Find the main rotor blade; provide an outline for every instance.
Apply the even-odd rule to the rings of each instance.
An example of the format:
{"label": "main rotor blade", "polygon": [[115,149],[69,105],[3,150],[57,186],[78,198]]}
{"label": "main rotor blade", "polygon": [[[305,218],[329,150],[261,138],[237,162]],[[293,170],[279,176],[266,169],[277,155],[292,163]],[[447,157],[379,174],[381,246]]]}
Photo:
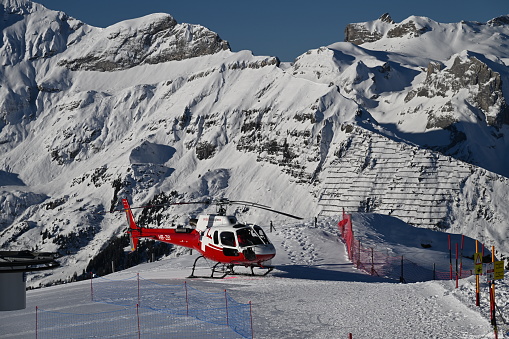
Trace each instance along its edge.
{"label": "main rotor blade", "polygon": [[[207,200],[199,201],[183,202],[179,202],[156,204],[130,207],[130,209],[138,209],[158,207],[178,205],[205,204],[203,205],[228,205],[235,204],[254,207],[258,208],[282,215],[300,220],[304,219],[303,218],[287,213],[275,210],[268,206],[252,202],[244,201],[231,201],[226,199],[220,200],[212,200]],[[102,213],[108,213],[125,211],[125,209],[117,209],[107,212]]]}
{"label": "main rotor blade", "polygon": [[[139,209],[148,208],[159,207],[177,205],[181,205],[200,204],[209,204],[213,203],[209,200],[204,201],[184,202],[165,203],[161,204],[157,204],[140,206],[131,206],[130,209]],[[114,212],[125,211],[125,209],[115,209],[108,212]]]}
{"label": "main rotor blade", "polygon": [[279,214],[296,219],[301,220],[303,220],[303,218],[287,213],[279,211],[273,209],[262,205],[255,204],[251,206],[275,213]]}
{"label": "main rotor blade", "polygon": [[261,208],[268,208],[270,209],[272,207],[264,205],[257,203],[245,201],[230,201],[231,204],[240,204],[248,206],[258,207]]}
{"label": "main rotor blade", "polygon": [[259,204],[257,203],[245,201],[230,201],[230,203],[234,204],[238,204],[248,206],[250,206],[266,210],[271,212],[276,213],[293,218],[300,220],[304,219],[303,218],[287,213],[275,210],[268,206]]}

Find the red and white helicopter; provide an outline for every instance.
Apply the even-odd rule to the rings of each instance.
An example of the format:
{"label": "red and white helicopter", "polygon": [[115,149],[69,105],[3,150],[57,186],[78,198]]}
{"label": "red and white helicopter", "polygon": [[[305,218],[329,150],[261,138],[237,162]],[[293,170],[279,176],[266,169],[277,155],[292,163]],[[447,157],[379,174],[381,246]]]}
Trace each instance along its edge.
{"label": "red and white helicopter", "polygon": [[205,258],[215,262],[210,277],[214,278],[214,273],[220,273],[222,279],[228,274],[234,274],[234,266],[250,267],[252,276],[254,273],[253,268],[267,269],[263,275],[272,271],[271,260],[276,254],[275,248],[261,227],[256,225],[239,223],[234,216],[226,216],[226,205],[237,204],[259,208],[293,218],[298,219],[302,218],[286,213],[274,210],[266,206],[254,203],[242,201],[230,201],[226,199],[213,201],[169,203],[162,205],[213,204],[219,206],[216,214],[199,215],[199,217],[190,221],[190,227],[162,228],[154,228],[140,227],[136,223],[131,209],[148,207],[161,206],[157,205],[138,207],[131,207],[126,199],[122,199],[123,209],[126,213],[129,226],[128,232],[130,237],[132,251],[136,250],[140,238],[147,238],[189,248],[199,252],[200,256],[195,259],[190,277],[195,277],[194,273],[197,261],[201,258]]}

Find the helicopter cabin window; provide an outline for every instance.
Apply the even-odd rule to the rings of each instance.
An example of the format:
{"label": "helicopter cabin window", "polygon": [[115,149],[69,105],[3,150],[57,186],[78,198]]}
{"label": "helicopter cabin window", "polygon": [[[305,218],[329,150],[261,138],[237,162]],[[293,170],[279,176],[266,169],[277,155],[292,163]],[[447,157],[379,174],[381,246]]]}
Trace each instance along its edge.
{"label": "helicopter cabin window", "polygon": [[233,232],[225,231],[227,232],[221,232],[220,239],[221,237],[221,243],[224,247],[225,246],[235,247],[235,237]]}
{"label": "helicopter cabin window", "polygon": [[213,235],[213,240],[214,244],[218,245],[219,244],[219,240],[218,231],[216,230]]}

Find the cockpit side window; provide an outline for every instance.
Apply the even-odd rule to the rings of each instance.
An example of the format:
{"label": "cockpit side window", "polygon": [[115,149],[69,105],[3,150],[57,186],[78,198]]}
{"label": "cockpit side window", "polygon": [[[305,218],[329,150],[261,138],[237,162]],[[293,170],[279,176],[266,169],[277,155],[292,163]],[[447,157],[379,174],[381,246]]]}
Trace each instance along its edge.
{"label": "cockpit side window", "polygon": [[224,231],[226,232],[221,232],[220,239],[221,237],[221,244],[225,246],[235,247],[235,237],[234,233],[229,231]]}
{"label": "cockpit side window", "polygon": [[218,231],[216,230],[213,235],[213,240],[214,244],[218,245],[219,244],[219,240]]}

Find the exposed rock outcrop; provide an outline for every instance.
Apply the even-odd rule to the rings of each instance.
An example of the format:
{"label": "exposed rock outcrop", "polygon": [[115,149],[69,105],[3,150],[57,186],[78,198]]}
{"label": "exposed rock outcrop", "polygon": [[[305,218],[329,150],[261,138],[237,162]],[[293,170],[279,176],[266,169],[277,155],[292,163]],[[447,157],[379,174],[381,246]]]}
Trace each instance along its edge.
{"label": "exposed rock outcrop", "polygon": [[391,29],[387,32],[387,37],[390,38],[397,38],[402,37],[408,35],[415,37],[419,36],[427,31],[429,29],[426,27],[420,27],[422,28],[417,27],[415,23],[411,20],[407,22],[402,24],[397,25]]}
{"label": "exposed rock outcrop", "polygon": [[487,24],[487,25],[492,26],[498,26],[509,25],[509,15],[503,15],[505,16],[501,16],[488,21]]}
{"label": "exposed rock outcrop", "polygon": [[[499,73],[490,68],[487,64],[481,61],[476,56],[470,56],[466,58],[456,56],[451,66],[444,69],[440,63],[433,62],[428,65],[426,78],[423,84],[414,90],[410,91],[405,99],[408,102],[416,96],[431,98],[439,96],[444,98],[452,93],[457,94],[460,90],[468,90],[468,100],[471,105],[479,109],[484,114],[487,125],[498,126],[509,123],[509,108],[504,97],[502,90],[502,81]],[[455,122],[455,119],[444,119],[444,117],[439,118],[435,115],[430,115],[427,128],[433,128],[437,127],[444,128]],[[451,111],[451,106],[449,101],[438,110],[443,113]]]}
{"label": "exposed rock outcrop", "polygon": [[216,53],[223,50],[229,50],[228,42],[224,41],[215,33],[202,26],[187,24],[178,24],[172,16],[165,14],[147,16],[140,23],[133,21],[116,24],[107,28],[108,33],[107,38],[95,40],[93,36],[88,38],[92,44],[84,56],[65,58],[59,61],[59,65],[74,71],[80,70],[95,71],[112,71],[130,68],[142,64],[155,64],[175,60],[181,60]]}
{"label": "exposed rock outcrop", "polygon": [[345,41],[358,45],[379,40],[385,36],[388,38],[397,38],[409,35],[416,37],[426,32],[430,28],[426,27],[419,27],[414,21],[410,20],[399,24],[395,23],[388,13],[384,13],[380,18],[373,22],[369,23],[356,23],[347,25],[345,32]]}
{"label": "exposed rock outcrop", "polygon": [[375,30],[371,31],[361,24],[348,24],[345,29],[344,33],[346,42],[350,42],[356,45],[360,45],[364,43],[377,41],[383,37],[382,33]]}

